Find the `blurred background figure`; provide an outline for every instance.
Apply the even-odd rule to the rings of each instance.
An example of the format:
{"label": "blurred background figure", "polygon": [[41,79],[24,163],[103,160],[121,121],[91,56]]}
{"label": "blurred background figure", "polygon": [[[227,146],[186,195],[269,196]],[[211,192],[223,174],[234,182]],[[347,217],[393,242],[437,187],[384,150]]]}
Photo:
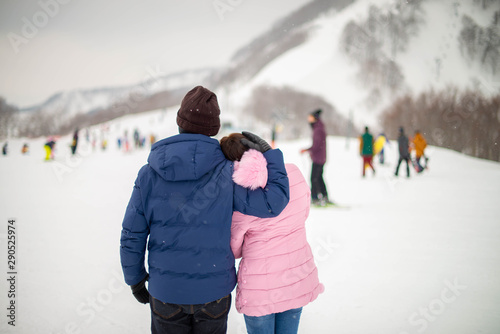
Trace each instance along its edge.
{"label": "blurred background figure", "polygon": [[420,161],[422,157],[425,157],[425,155],[424,151],[427,145],[427,143],[425,139],[419,130],[415,130],[415,135],[412,141],[413,149],[415,150],[416,158],[417,172],[421,172],[427,167],[427,163],[428,159],[426,157],[425,159],[425,167],[421,165]]}
{"label": "blurred background figure", "polygon": [[72,142],[71,147],[72,156],[73,155],[75,155],[78,143],[78,128],[76,128],[74,133]]}
{"label": "blurred background figure", "polygon": [[128,152],[130,150],[130,146],[128,138],[128,132],[129,131],[125,130],[122,144],[124,147],[125,152]]}
{"label": "blurred background figure", "polygon": [[135,148],[139,148],[140,146],[140,135],[138,130],[137,127],[134,131],[133,135],[134,143]]}
{"label": "blurred background figure", "polygon": [[55,145],[56,143],[54,138],[53,137],[49,137],[47,141],[44,145],[45,153],[46,151],[45,161],[53,160],[54,158],[54,151]]}
{"label": "blurred background figure", "polygon": [[365,126],[365,131],[363,135],[360,136],[360,154],[363,160],[362,176],[365,177],[365,173],[367,165],[370,166],[373,171],[374,176],[375,174],[375,170],[372,163],[374,152],[374,141],[373,137],[369,132],[369,128]]}
{"label": "blurred background figure", "polygon": [[24,143],[21,150],[21,153],[24,155],[29,153],[29,147],[27,143]]}
{"label": "blurred background figure", "polygon": [[411,159],[410,156],[410,150],[408,137],[405,135],[403,127],[400,127],[399,132],[398,142],[399,152],[399,158],[396,169],[395,174],[395,176],[398,176],[399,170],[400,165],[403,160],[406,161],[406,165],[407,177],[410,177],[409,160]]}
{"label": "blurred background figure", "polygon": [[385,134],[386,133],[381,133],[377,138],[375,141],[374,146],[374,155],[378,154],[379,158],[379,163],[382,165],[386,164],[385,163],[385,149],[386,145],[390,145],[390,143]]}
{"label": "blurred background figure", "polygon": [[5,142],[2,148],[2,153],[3,155],[7,155],[8,151],[8,142]]}
{"label": "blurred background figure", "polygon": [[308,115],[308,121],[313,130],[313,142],[311,147],[307,149],[302,149],[301,153],[309,152],[312,161],[311,180],[311,200],[313,205],[325,206],[334,203],[329,200],[326,185],[323,178],[323,169],[326,162],[326,134],[325,127],[320,118],[321,109],[317,109]]}
{"label": "blurred background figure", "polygon": [[105,138],[103,138],[101,142],[101,148],[104,152],[106,150],[108,143],[107,139]]}

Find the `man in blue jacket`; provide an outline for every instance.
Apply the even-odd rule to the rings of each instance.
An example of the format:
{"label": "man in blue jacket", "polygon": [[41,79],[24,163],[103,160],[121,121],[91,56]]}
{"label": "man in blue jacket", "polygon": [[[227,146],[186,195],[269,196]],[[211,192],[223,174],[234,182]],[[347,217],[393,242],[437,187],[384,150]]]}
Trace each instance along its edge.
{"label": "man in blue jacket", "polygon": [[[197,86],[187,93],[176,116],[180,134],[161,140],[153,145],[146,165],[139,171],[130,200],[125,213],[121,238],[121,261],[126,283],[132,287],[132,292],[140,303],[150,303],[152,315],[152,333],[227,333],[227,318],[231,303],[231,293],[236,283],[235,261],[230,246],[230,229],[233,210],[264,218],[278,216],[288,203],[289,195],[289,185],[281,151],[272,149],[264,140],[250,133],[244,133],[247,139],[243,144],[262,151],[268,162],[268,182],[266,187],[251,191],[232,182],[233,163],[225,159],[217,140],[209,137],[217,135],[220,127],[219,108],[216,95],[205,87]],[[145,267],[146,244],[148,251],[148,273]],[[148,290],[145,284],[149,279]]]}

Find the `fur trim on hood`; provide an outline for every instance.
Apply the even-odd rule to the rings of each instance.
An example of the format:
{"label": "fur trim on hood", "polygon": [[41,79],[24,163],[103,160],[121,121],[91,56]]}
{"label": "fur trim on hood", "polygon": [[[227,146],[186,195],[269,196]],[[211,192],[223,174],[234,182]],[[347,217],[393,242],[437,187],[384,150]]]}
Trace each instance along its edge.
{"label": "fur trim on hood", "polygon": [[254,149],[250,149],[244,153],[240,161],[235,161],[234,164],[233,181],[237,184],[245,188],[249,188],[250,190],[254,190],[258,188],[263,188],[266,186],[268,179],[267,160],[262,153]]}

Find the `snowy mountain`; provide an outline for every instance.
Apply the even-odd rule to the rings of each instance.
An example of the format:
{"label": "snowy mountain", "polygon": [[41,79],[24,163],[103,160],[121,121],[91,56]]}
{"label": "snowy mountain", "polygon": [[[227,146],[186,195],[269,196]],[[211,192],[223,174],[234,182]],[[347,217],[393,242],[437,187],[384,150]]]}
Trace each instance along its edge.
{"label": "snowy mountain", "polygon": [[[448,85],[476,89],[488,95],[500,93],[500,70],[490,66],[482,66],[478,59],[472,60],[466,57],[460,36],[464,33],[464,17],[469,17],[477,24],[477,28],[490,26],[500,11],[500,2],[490,2],[485,8],[474,1],[419,1],[405,2],[386,0],[375,1],[359,0],[339,11],[331,10],[323,13],[307,24],[308,37],[299,45],[281,54],[263,67],[253,79],[241,89],[244,96],[249,96],[249,92],[258,85],[291,86],[303,91],[322,96],[333,105],[346,117],[353,112],[355,123],[377,126],[381,112],[398,96],[405,93],[417,93],[429,89],[445,89]],[[356,35],[348,30],[353,25],[360,28]],[[494,26],[498,34],[498,24]]]}
{"label": "snowy mountain", "polygon": [[[160,107],[167,107],[178,102],[179,97],[182,97],[185,91],[198,84],[207,82],[209,76],[217,70],[211,69],[197,69],[170,74],[163,73],[151,67],[148,71],[148,78],[139,84],[120,87],[108,87],[92,89],[85,89],[62,92],[55,94],[41,104],[20,110],[21,122],[35,118],[39,121],[36,128],[29,127],[29,123],[21,132],[21,136],[30,133],[41,134],[48,131],[41,131],[42,126],[57,133],[64,133],[71,130],[77,126],[82,127],[125,114],[151,110]],[[140,107],[152,102],[152,106],[142,108]],[[176,98],[167,99],[172,93]],[[162,103],[155,102],[160,98]]]}
{"label": "snowy mountain", "polygon": [[[295,38],[302,41],[274,57],[271,51],[268,60],[249,81],[234,81],[228,92],[230,103],[236,111],[241,110],[248,115],[263,110],[283,109],[293,116],[284,129],[294,129],[315,106],[304,107],[296,98],[300,94],[319,96],[327,115],[335,115],[327,126],[331,134],[344,135],[357,135],[358,131],[350,131],[350,123],[359,128],[368,125],[375,132],[385,132],[394,139],[399,127],[403,125],[411,136],[416,129],[421,129],[432,144],[442,146],[475,156],[500,161],[500,117],[498,112],[500,100],[500,1],[399,1],[383,0],[377,1],[359,0],[339,10],[332,8],[317,14],[315,18],[293,28]],[[277,87],[293,88],[285,101],[277,99],[282,92]],[[292,135],[302,136],[306,133],[293,131]],[[276,95],[263,94],[275,90]],[[334,124],[341,124],[341,132]]]}
{"label": "snowy mountain", "polygon": [[[268,31],[238,50],[226,68],[197,70],[165,76],[154,75],[149,81],[133,86],[58,93],[42,104],[25,111],[57,115],[58,126],[50,128],[60,133],[68,132],[79,123],[83,126],[100,122],[129,113],[135,113],[178,104],[186,91],[194,85],[204,84],[216,92],[223,109],[241,119],[256,114],[256,106],[266,109],[269,116],[261,120],[269,124],[285,122],[285,129],[296,129],[306,113],[317,107],[324,108],[331,134],[346,134],[351,121],[358,127],[369,125],[376,129],[380,128],[383,111],[404,94],[419,94],[432,89],[445,90],[450,86],[477,91],[488,96],[497,95],[500,91],[500,54],[499,33],[500,2],[485,0],[396,1],[392,0],[346,0],[340,1],[314,0],[279,21]],[[283,100],[271,95],[261,94],[263,87],[274,94],[289,95]],[[313,97],[309,103],[300,103],[295,99],[308,95]],[[287,136],[302,136],[305,132],[296,130]],[[35,131],[29,126],[23,134]]]}
{"label": "snowy mountain", "polygon": [[211,69],[202,69],[186,71],[167,75],[152,68],[148,70],[149,77],[144,81],[134,85],[119,87],[107,87],[92,89],[85,89],[61,92],[54,94],[41,104],[22,109],[20,112],[31,113],[42,110],[50,112],[56,110],[64,110],[64,116],[69,118],[79,114],[91,112],[106,108],[115,103],[125,100],[132,94],[142,94],[145,98],[161,91],[174,90],[179,88],[190,87],[200,81],[205,81],[203,80],[215,70]]}

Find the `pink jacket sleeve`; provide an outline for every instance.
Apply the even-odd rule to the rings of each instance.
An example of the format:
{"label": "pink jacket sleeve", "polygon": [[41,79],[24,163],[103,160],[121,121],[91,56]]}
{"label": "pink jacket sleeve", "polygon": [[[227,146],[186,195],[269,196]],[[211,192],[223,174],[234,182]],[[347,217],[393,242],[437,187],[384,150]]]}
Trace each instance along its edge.
{"label": "pink jacket sleeve", "polygon": [[230,245],[233,253],[236,259],[241,258],[242,256],[242,249],[246,232],[247,232],[249,224],[248,223],[248,215],[247,217],[239,212],[234,212],[233,215],[231,229],[231,238]]}

